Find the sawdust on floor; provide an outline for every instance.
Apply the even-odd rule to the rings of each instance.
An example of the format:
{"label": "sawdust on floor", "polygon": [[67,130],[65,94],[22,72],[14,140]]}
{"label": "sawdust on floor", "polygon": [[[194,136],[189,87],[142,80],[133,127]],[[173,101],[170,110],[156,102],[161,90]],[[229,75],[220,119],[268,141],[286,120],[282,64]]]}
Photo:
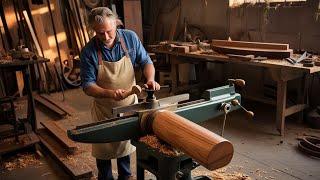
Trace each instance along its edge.
{"label": "sawdust on floor", "polygon": [[28,152],[24,153],[20,153],[7,159],[8,160],[4,160],[4,163],[1,163],[1,170],[10,171],[15,170],[13,169],[25,168],[29,166],[38,166],[42,164],[42,162],[35,156],[37,155],[33,153],[29,153]]}

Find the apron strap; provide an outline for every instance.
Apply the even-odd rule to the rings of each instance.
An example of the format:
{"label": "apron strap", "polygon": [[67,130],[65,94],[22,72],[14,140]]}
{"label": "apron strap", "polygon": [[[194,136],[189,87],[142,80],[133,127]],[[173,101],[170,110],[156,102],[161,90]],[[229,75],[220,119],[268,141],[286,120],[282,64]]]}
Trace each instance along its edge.
{"label": "apron strap", "polygon": [[123,49],[127,58],[129,58],[129,54],[127,49],[126,46],[126,45],[122,37],[119,37],[122,49]]}
{"label": "apron strap", "polygon": [[99,42],[97,38],[95,38],[95,40],[97,48],[98,62],[99,66],[100,65],[104,64],[101,62],[103,62],[102,59],[102,55],[101,50],[99,44]]}

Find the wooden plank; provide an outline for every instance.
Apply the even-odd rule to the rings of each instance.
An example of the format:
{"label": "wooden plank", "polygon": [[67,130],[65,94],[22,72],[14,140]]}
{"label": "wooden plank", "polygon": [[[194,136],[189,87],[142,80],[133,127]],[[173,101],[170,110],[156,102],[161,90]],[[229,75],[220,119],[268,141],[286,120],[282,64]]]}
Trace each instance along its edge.
{"label": "wooden plank", "polygon": [[51,133],[52,134],[53,134],[56,139],[58,143],[60,143],[63,148],[69,153],[74,154],[77,149],[76,143],[71,140],[67,137],[67,131],[59,126],[53,121],[45,121],[40,123]]}
{"label": "wooden plank", "polygon": [[0,29],[2,44],[5,51],[6,49],[6,51],[10,49],[8,42],[7,37],[5,33],[4,25],[1,18],[0,19]]}
{"label": "wooden plank", "polygon": [[60,57],[58,57],[58,52],[56,42],[55,44],[54,34],[51,21],[50,16],[48,5],[48,4],[45,0],[43,4],[32,4],[32,0],[28,0],[28,3],[31,11],[33,22],[35,27],[34,29],[39,40],[40,40],[39,43],[42,48],[43,53],[44,57],[50,59],[50,61],[48,64],[49,70],[51,75],[53,79],[53,82],[55,87],[59,87],[59,84],[58,79],[55,72],[53,68],[52,68],[54,64],[56,59]]}
{"label": "wooden plank", "polygon": [[60,60],[60,66],[62,66],[62,63],[63,61],[68,59],[68,56],[70,52],[67,42],[67,37],[64,26],[62,22],[62,18],[60,8],[59,0],[49,0],[51,9],[51,14],[53,21],[54,26],[56,34],[55,34],[58,44],[56,44],[58,48],[59,46]]}
{"label": "wooden plank", "polygon": [[142,43],[143,41],[143,35],[142,22],[141,5],[141,1],[139,0],[125,0],[123,1],[124,11],[124,24],[126,29],[134,30],[133,31],[137,34],[141,41]]}
{"label": "wooden plank", "polygon": [[284,116],[288,116],[295,113],[299,112],[309,107],[308,106],[307,104],[296,104],[298,105],[294,105],[290,107],[285,109],[285,111]]}
{"label": "wooden plank", "polygon": [[15,142],[15,138],[9,138],[4,142],[0,143],[0,155],[1,155],[14,151],[27,147],[31,146],[39,142],[40,141],[38,137],[35,133],[31,132],[31,133],[21,135],[18,137],[19,141],[20,142]]}
{"label": "wooden plank", "polygon": [[56,100],[52,97],[49,95],[45,94],[41,94],[38,96],[40,96],[48,101],[58,107],[65,112],[70,116],[72,116],[76,114],[76,110],[72,107],[66,103],[65,102],[61,102]]}
{"label": "wooden plank", "polygon": [[35,101],[43,105],[55,113],[62,117],[66,115],[66,112],[65,112],[50,102],[43,98],[38,95],[35,95],[34,97]]}
{"label": "wooden plank", "polygon": [[287,83],[288,82],[279,80],[277,83],[277,105],[276,122],[277,130],[280,132],[281,136],[284,136],[285,124],[285,112],[286,108],[287,90]]}
{"label": "wooden plank", "polygon": [[[77,30],[74,28],[71,27],[75,27],[73,22],[70,16],[69,11],[65,10],[66,16],[68,27],[68,28],[70,31],[71,38],[71,42],[73,43],[73,47],[77,48],[76,51],[80,52],[80,51],[82,48],[82,44],[81,44]],[[75,47],[74,45],[75,43],[76,45]]]}
{"label": "wooden plank", "polygon": [[81,23],[80,21],[78,12],[76,8],[76,4],[75,4],[74,0],[72,0],[67,2],[69,2],[69,7],[70,5],[71,10],[70,14],[71,22],[73,22],[73,25],[72,26],[74,30],[77,30],[78,37],[81,44],[81,46],[82,48],[85,44],[85,37],[84,33],[82,29]]}
{"label": "wooden plank", "polygon": [[19,42],[18,25],[16,14],[14,8],[14,6],[13,1],[2,1],[2,4],[4,12],[4,17],[6,21],[7,26],[9,31],[11,42],[10,42],[12,46],[11,48],[15,48],[18,46]]}
{"label": "wooden plank", "polygon": [[271,43],[254,42],[242,41],[237,41],[219,40],[212,40],[212,46],[225,46],[229,47],[246,48],[262,49],[279,50],[289,50],[289,44]]}
{"label": "wooden plank", "polygon": [[180,45],[182,46],[178,45],[170,44],[170,47],[169,47],[171,50],[172,51],[180,53],[189,53],[190,51],[190,50],[189,46],[184,46]]}
{"label": "wooden plank", "polygon": [[46,130],[42,129],[43,130],[39,130],[39,137],[41,141],[41,143],[45,146],[60,165],[71,175],[73,179],[86,179],[84,178],[90,179],[93,175],[92,169],[86,164],[86,162],[82,156],[81,155],[83,154],[69,155],[67,154],[58,142],[57,142],[52,138],[51,138],[49,134]]}
{"label": "wooden plank", "polygon": [[173,17],[175,18],[173,22],[172,23],[171,28],[170,26],[169,38],[167,38],[171,41],[174,40],[175,35],[177,30],[177,25],[179,21],[180,17],[181,9],[181,0],[179,3],[179,7],[178,5],[175,10],[176,11],[176,15]]}
{"label": "wooden plank", "polygon": [[86,16],[85,11],[85,7],[83,3],[80,2],[83,2],[79,0],[75,0],[75,4],[77,9],[79,10],[79,14],[80,24],[82,27],[82,29],[84,36],[85,43],[89,42],[90,39],[89,38],[87,27],[85,20],[85,17],[83,16]]}
{"label": "wooden plank", "polygon": [[[44,55],[39,44],[39,42],[36,35],[27,12],[28,11],[23,11],[24,18],[27,24],[31,35],[34,43],[36,47],[37,53],[39,56],[44,57]],[[45,89],[48,93],[48,86],[47,81],[45,77],[45,70],[46,72],[45,64],[43,63],[41,63],[38,67],[40,74],[40,90]]]}
{"label": "wooden plank", "polygon": [[22,71],[17,71],[15,72],[16,76],[17,83],[19,95],[21,98],[23,95],[24,84],[23,75]]}
{"label": "wooden plank", "polygon": [[281,59],[289,57],[293,54],[293,50],[292,49],[288,50],[275,50],[265,49],[247,48],[242,48],[223,46],[212,46],[212,49],[217,52],[219,53],[226,54],[248,55],[252,55],[266,57],[270,58]]}
{"label": "wooden plank", "polygon": [[0,24],[0,50],[2,53],[5,49],[3,42],[2,38],[3,40],[2,36],[1,29],[2,28]]}

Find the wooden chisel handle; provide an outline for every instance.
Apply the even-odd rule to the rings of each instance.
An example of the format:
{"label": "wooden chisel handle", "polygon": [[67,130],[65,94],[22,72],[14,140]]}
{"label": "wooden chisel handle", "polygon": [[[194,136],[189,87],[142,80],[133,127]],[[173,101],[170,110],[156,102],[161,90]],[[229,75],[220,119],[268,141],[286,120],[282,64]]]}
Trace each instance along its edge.
{"label": "wooden chisel handle", "polygon": [[127,91],[122,94],[123,99],[128,97],[129,96],[133,94],[137,94],[137,95],[141,93],[142,90],[140,86],[139,85],[136,85],[132,86],[132,87],[130,91]]}

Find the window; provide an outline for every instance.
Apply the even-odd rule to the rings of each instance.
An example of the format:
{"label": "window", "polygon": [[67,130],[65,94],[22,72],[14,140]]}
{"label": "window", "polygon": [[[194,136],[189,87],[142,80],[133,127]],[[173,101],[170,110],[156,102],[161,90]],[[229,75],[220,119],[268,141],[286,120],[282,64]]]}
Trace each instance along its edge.
{"label": "window", "polygon": [[229,7],[236,7],[246,3],[256,4],[257,3],[283,3],[300,2],[304,2],[307,0],[229,0]]}

